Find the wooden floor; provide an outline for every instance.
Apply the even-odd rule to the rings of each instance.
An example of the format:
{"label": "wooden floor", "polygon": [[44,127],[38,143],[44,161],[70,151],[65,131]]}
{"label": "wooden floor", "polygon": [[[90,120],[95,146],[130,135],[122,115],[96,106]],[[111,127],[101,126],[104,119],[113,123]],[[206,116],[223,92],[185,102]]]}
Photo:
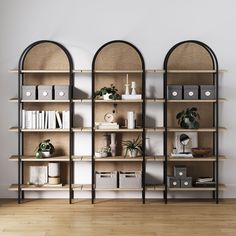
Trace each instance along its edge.
{"label": "wooden floor", "polygon": [[0,236],[64,236],[68,235],[77,236],[93,236],[97,235],[106,236],[120,235],[125,236],[137,236],[141,235],[150,236],[160,236],[164,235],[173,236],[192,236],[223,236],[236,236],[236,200],[224,200],[218,206],[212,202],[197,202],[193,201],[185,202],[181,201],[175,202],[172,201],[166,205],[161,202],[152,201],[148,200],[144,206],[139,200],[100,200],[95,205],[91,205],[89,201],[85,200],[79,201],[69,206],[66,200],[31,200],[26,203],[19,205],[13,200],[0,200]]}

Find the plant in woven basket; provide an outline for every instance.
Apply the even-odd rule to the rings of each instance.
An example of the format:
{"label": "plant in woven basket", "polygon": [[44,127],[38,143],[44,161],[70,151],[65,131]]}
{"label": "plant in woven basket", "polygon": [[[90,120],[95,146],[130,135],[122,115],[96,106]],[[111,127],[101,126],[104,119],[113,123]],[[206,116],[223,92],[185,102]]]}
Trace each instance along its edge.
{"label": "plant in woven basket", "polygon": [[197,129],[199,128],[199,124],[198,120],[200,120],[200,117],[197,111],[198,109],[195,107],[191,107],[193,108],[188,108],[184,110],[183,110],[176,115],[176,119],[178,120],[178,124],[179,124],[181,128],[190,129]]}

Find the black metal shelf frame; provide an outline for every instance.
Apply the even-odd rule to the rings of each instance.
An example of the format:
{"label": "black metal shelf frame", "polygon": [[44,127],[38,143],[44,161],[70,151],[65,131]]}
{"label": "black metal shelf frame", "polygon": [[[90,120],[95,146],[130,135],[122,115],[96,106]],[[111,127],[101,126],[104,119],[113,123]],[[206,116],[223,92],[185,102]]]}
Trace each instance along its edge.
{"label": "black metal shelf frame", "polygon": [[[96,127],[95,126],[95,95],[94,97],[95,91],[95,85],[96,73],[95,69],[96,61],[98,54],[107,46],[114,43],[122,43],[126,44],[130,46],[136,51],[140,58],[142,67],[142,120],[142,125],[143,129],[142,134],[142,146],[143,150],[142,159],[143,157],[142,164],[142,202],[145,203],[145,176],[146,172],[145,153],[145,147],[146,133],[145,129],[146,107],[145,101],[146,95],[146,91],[145,70],[145,64],[144,59],[141,53],[138,48],[129,42],[121,40],[115,40],[108,42],[99,48],[95,54],[92,63],[92,127]],[[93,204],[96,198],[95,192],[95,161],[93,157],[92,159],[92,188],[91,192],[92,202]],[[92,128],[92,156],[94,156],[95,152],[95,132],[94,128]]]}
{"label": "black metal shelf frame", "polygon": [[213,108],[213,115],[212,113],[213,123],[214,127],[216,127],[216,131],[212,133],[213,137],[213,153],[216,157],[216,161],[213,162],[213,176],[216,183],[216,190],[212,192],[214,198],[217,205],[219,202],[219,91],[218,93],[219,87],[219,80],[218,82],[219,72],[218,61],[216,55],[212,49],[207,45],[201,41],[193,40],[187,40],[178,43],[173,46],[168,52],[165,58],[164,63],[164,73],[163,78],[164,76],[164,97],[165,101],[164,106],[164,125],[165,129],[164,136],[164,153],[165,157],[164,172],[164,178],[165,188],[164,199],[166,204],[168,200],[167,174],[168,163],[167,146],[167,110],[168,104],[167,100],[168,100],[167,96],[168,74],[167,72],[168,68],[168,61],[173,51],[178,47],[183,44],[188,43],[193,43],[201,46],[207,51],[211,58],[214,72],[212,72],[213,76],[213,80],[212,82],[215,86],[215,92],[216,102],[212,104]]}
{"label": "black metal shelf frame", "polygon": [[73,193],[72,187],[73,181],[73,164],[72,160],[73,150],[73,134],[72,130],[73,122],[74,110],[72,98],[73,98],[74,76],[73,69],[74,71],[74,65],[72,57],[70,53],[66,48],[66,47],[59,43],[54,41],[48,40],[40,40],[31,44],[27,47],[25,49],[21,55],[18,64],[18,203],[20,204],[24,197],[24,192],[21,188],[21,184],[23,184],[24,174],[24,162],[22,162],[20,156],[25,154],[23,153],[24,141],[24,134],[21,130],[21,113],[23,105],[20,101],[21,101],[21,89],[24,82],[24,73],[21,71],[24,70],[24,65],[27,54],[29,53],[31,49],[40,44],[47,43],[55,44],[57,46],[64,52],[67,57],[69,64],[69,103],[70,117],[69,140],[69,203],[72,203]]}

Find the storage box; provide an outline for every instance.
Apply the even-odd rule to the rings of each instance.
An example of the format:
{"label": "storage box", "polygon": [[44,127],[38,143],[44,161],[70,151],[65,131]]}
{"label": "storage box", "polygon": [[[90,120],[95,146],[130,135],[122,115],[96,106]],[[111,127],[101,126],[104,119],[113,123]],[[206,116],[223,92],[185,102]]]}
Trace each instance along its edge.
{"label": "storage box", "polygon": [[54,99],[57,100],[69,100],[69,86],[67,85],[55,85],[54,88]]}
{"label": "storage box", "polygon": [[40,85],[38,87],[38,99],[41,100],[52,100],[52,86]]}
{"label": "storage box", "polygon": [[185,85],[184,88],[184,99],[189,100],[197,100],[199,97],[199,86],[197,85]]}
{"label": "storage box", "polygon": [[201,85],[200,88],[200,98],[204,100],[214,100],[215,98],[215,86],[213,85]]}
{"label": "storage box", "polygon": [[113,189],[118,187],[118,182],[117,171],[112,171],[114,172],[96,172],[96,188]]}
{"label": "storage box", "polygon": [[167,183],[169,188],[180,188],[181,187],[180,183],[180,179],[179,179],[175,177],[170,177],[169,175]]}
{"label": "storage box", "polygon": [[180,85],[169,85],[168,88],[168,99],[173,100],[178,100],[182,99],[182,86]]}
{"label": "storage box", "polygon": [[23,85],[22,88],[22,99],[25,100],[36,100],[36,86],[31,86]]}
{"label": "storage box", "polygon": [[138,171],[134,172],[119,172],[119,187],[122,188],[127,188],[131,189],[140,188],[142,187],[141,178],[141,171]]}
{"label": "storage box", "polygon": [[185,177],[187,178],[182,178],[180,181],[181,188],[188,188],[192,187],[192,177]]}
{"label": "storage box", "polygon": [[174,177],[179,178],[183,178],[187,177],[187,168],[184,166],[174,166]]}

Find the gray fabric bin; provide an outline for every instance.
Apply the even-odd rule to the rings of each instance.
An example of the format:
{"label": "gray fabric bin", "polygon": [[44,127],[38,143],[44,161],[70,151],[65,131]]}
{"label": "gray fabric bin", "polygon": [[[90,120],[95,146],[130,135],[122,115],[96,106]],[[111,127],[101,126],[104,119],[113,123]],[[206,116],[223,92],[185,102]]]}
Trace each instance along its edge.
{"label": "gray fabric bin", "polygon": [[214,100],[215,98],[215,86],[213,85],[201,85],[200,88],[200,98],[203,100]]}
{"label": "gray fabric bin", "polygon": [[169,188],[180,188],[181,186],[180,181],[181,180],[175,177],[170,177],[169,175],[167,183]]}
{"label": "gray fabric bin", "polygon": [[177,178],[183,178],[187,177],[187,168],[184,166],[174,166],[174,176]]}
{"label": "gray fabric bin", "polygon": [[170,85],[166,88],[168,88],[168,99],[171,100],[181,100],[182,98],[182,86],[180,85]]}
{"label": "gray fabric bin", "polygon": [[38,88],[38,99],[41,100],[52,100],[53,96],[52,95],[52,86],[48,85],[39,85]]}
{"label": "gray fabric bin", "polygon": [[192,186],[192,177],[184,177],[186,178],[181,178],[180,182],[181,188],[191,188]]}
{"label": "gray fabric bin", "polygon": [[54,88],[54,99],[57,100],[69,100],[69,86],[67,85],[55,85]]}
{"label": "gray fabric bin", "polygon": [[184,88],[184,99],[187,100],[197,100],[199,97],[199,86],[197,85],[185,85]]}
{"label": "gray fabric bin", "polygon": [[22,87],[22,99],[25,100],[36,100],[36,86],[32,86],[24,85]]}
{"label": "gray fabric bin", "polygon": [[141,180],[141,171],[137,171],[133,172],[119,172],[119,188],[130,188],[128,189],[136,188],[140,188],[142,187]]}
{"label": "gray fabric bin", "polygon": [[112,189],[117,188],[117,184],[118,180],[117,175],[117,171],[112,171],[114,172],[96,172],[96,188]]}

